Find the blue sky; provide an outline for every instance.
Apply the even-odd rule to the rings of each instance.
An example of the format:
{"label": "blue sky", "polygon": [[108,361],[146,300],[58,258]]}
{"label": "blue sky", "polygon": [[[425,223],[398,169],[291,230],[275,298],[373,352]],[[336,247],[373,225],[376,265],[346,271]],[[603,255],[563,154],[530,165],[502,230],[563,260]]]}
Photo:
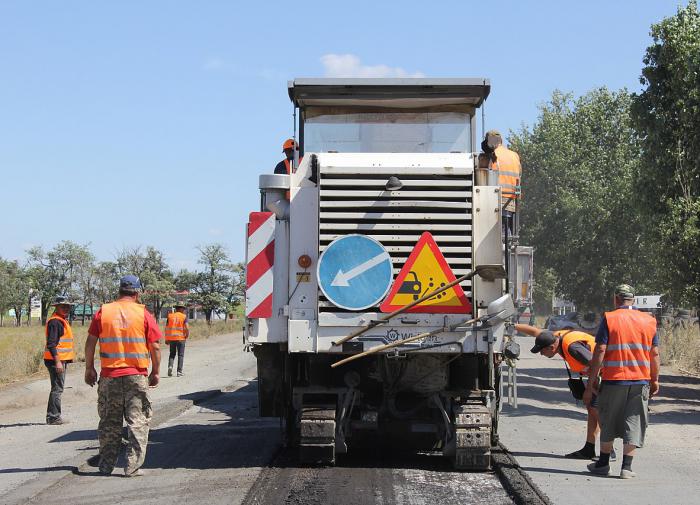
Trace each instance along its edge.
{"label": "blue sky", "polygon": [[680,1],[645,0],[569,2],[559,1],[328,2],[140,1],[48,1],[0,0],[0,215],[2,219],[0,257],[20,259],[31,244],[51,247],[63,238],[89,244],[100,260],[109,260],[121,248],[152,245],[162,250],[174,269],[196,266],[196,246],[219,241],[227,246],[234,261],[244,259],[244,222],[259,203],[257,175],[271,170],[280,158],[281,142],[292,133],[291,109],[285,82],[295,77],[364,76],[488,77],[493,87],[486,106],[487,127],[507,131],[537,120],[537,108],[555,88],[580,94],[597,86],[639,88],[639,76],[651,24],[675,13]]}

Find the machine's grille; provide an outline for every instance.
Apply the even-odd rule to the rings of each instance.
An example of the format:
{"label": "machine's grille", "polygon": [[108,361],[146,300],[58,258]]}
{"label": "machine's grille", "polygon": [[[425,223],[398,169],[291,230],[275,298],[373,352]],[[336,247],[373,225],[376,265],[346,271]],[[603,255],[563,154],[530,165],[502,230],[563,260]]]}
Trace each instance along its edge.
{"label": "machine's grille", "polygon": [[[390,253],[394,267],[394,278],[398,274],[423,232],[430,231],[457,278],[471,270],[472,246],[472,170],[447,167],[430,168],[426,167],[320,167],[320,197],[319,202],[320,234],[319,238],[320,254],[337,237],[350,234],[361,234],[369,236],[381,242]],[[319,290],[319,312],[347,312],[330,304]],[[403,185],[400,190],[390,191],[386,189],[387,181],[392,176],[398,177]],[[462,286],[467,296],[471,297],[471,283],[467,280]]]}

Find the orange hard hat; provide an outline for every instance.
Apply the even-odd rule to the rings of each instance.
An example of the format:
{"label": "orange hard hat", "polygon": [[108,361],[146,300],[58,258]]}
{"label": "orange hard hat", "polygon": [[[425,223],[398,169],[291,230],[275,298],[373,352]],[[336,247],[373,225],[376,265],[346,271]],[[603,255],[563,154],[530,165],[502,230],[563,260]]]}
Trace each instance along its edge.
{"label": "orange hard hat", "polygon": [[283,151],[287,149],[293,149],[297,148],[297,144],[295,140],[290,138],[286,140],[283,144]]}

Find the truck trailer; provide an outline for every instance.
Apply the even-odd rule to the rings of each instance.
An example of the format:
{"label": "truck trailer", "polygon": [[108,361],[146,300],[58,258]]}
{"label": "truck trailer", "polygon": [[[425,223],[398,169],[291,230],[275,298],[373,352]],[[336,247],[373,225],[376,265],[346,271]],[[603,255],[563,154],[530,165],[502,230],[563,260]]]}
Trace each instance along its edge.
{"label": "truck trailer", "polygon": [[260,175],[260,210],[251,213],[247,228],[245,344],[257,358],[260,416],[282,418],[286,444],[298,447],[302,463],[334,464],[337,456],[374,437],[390,448],[438,452],[451,459],[457,470],[483,470],[491,467],[491,449],[498,441],[501,365],[507,355],[508,323],[516,312],[507,284],[501,193],[496,172],[478,169],[476,149],[477,111],[489,94],[490,82],[482,78],[436,79],[296,79],[287,83],[295,117],[294,129],[299,148],[288,175],[268,174]]}

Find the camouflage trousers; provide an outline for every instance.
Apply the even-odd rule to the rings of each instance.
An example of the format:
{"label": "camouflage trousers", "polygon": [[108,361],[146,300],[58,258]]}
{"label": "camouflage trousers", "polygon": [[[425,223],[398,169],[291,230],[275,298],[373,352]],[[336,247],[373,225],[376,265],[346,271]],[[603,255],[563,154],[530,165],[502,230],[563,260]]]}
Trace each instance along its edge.
{"label": "camouflage trousers", "polygon": [[149,432],[149,426],[152,415],[152,409],[148,394],[148,381],[145,375],[129,375],[115,378],[105,377],[100,378],[98,388],[98,412],[100,419],[98,427],[98,434],[100,449],[100,472],[105,473],[111,473],[117,461],[121,449],[123,420],[125,419],[128,427],[129,437],[126,455],[126,462],[125,473],[133,473],[141,467],[145,458]]}

